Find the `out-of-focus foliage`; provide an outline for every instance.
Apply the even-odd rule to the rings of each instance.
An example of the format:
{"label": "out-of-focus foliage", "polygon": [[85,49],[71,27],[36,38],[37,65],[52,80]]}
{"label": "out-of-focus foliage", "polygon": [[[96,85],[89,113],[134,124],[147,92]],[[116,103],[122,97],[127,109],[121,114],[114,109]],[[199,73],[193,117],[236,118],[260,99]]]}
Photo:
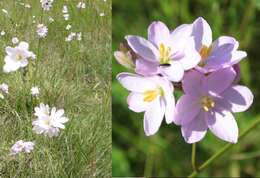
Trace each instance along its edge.
{"label": "out-of-focus foliage", "polygon": [[[255,96],[254,104],[247,112],[235,115],[241,132],[258,117],[258,113],[260,93],[260,52],[259,48],[260,40],[260,0],[245,0],[196,0],[192,1],[186,0],[133,0],[129,1],[113,0],[113,50],[116,50],[126,34],[132,34],[146,36],[148,25],[155,20],[160,20],[166,23],[171,29],[183,23],[190,23],[195,19],[200,16],[204,17],[209,23],[213,31],[214,40],[221,35],[227,35],[234,36],[240,43],[240,48],[248,52],[248,57],[241,63],[242,75],[241,83],[246,85],[252,89]],[[143,130],[143,114],[137,114],[130,111],[127,107],[126,99],[128,92],[122,88],[115,78],[116,74],[126,70],[113,60],[113,153],[113,176],[187,176],[191,171],[190,157],[191,151],[191,145],[185,143],[177,126],[163,123],[159,132],[155,135],[151,137],[145,137]],[[248,135],[218,160],[199,175],[202,176],[237,176],[260,177],[260,144],[258,143],[260,134],[260,128],[257,128]],[[206,159],[215,152],[219,150],[225,143],[208,132],[204,140],[198,143],[197,158],[198,163],[202,163]]]}

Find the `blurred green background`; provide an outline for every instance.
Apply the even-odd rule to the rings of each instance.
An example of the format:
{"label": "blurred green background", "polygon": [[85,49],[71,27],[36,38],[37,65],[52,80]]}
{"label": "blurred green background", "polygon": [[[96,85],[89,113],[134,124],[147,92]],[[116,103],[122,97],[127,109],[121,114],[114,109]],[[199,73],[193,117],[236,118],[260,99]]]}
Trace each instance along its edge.
{"label": "blurred green background", "polygon": [[[244,50],[248,52],[248,57],[241,63],[242,73],[242,77],[241,84],[246,85],[252,89],[255,97],[254,104],[247,112],[235,115],[240,128],[240,132],[250,125],[258,116],[259,101],[260,96],[259,92],[260,84],[260,52],[259,48],[260,40],[260,0],[254,0],[183,0],[133,0],[129,1],[113,0],[113,51],[119,48],[119,44],[127,34],[133,34],[147,37],[147,28],[152,21],[156,20],[160,20],[167,24],[171,29],[183,23],[190,23],[195,19],[200,16],[204,17],[208,22],[212,28],[214,39],[221,35],[227,35],[234,36],[240,43],[240,49]],[[127,107],[126,98],[128,93],[115,79],[117,73],[127,70],[119,65],[114,59],[113,61],[113,81],[112,85],[113,89],[113,152],[113,176],[146,176],[175,177],[186,176],[192,172],[190,160],[191,154],[191,145],[185,143],[181,135],[179,127],[172,125],[168,125],[164,122],[157,134],[151,137],[145,137],[143,129],[143,114],[137,114],[130,111]],[[260,131],[259,127],[252,131],[242,140],[205,170],[199,174],[199,177],[216,176],[221,176],[236,177],[240,176],[253,177],[260,177],[260,146],[259,141]],[[225,142],[218,139],[209,132],[203,141],[199,142],[197,150],[197,161],[200,164],[223,146]]]}

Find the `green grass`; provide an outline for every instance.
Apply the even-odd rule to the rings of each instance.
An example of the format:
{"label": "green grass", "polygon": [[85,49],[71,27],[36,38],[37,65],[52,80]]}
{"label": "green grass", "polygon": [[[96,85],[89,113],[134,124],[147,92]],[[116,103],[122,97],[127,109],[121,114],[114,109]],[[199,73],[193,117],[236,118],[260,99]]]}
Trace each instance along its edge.
{"label": "green grass", "polygon": [[[72,177],[111,177],[111,130],[110,99],[110,82],[111,26],[111,2],[99,0],[86,0],[86,9],[79,11],[76,7],[77,1],[63,1],[55,0],[53,8],[48,12],[41,10],[39,0],[16,1],[4,0],[0,2],[0,9],[5,8],[10,14],[10,18],[5,17],[4,13],[0,12],[0,29],[5,31],[6,35],[0,37],[0,67],[4,65],[5,47],[11,45],[11,38],[15,36],[22,40],[27,41],[30,45],[30,50],[37,54],[37,59],[27,66],[28,71],[24,77],[22,70],[7,74],[0,72],[0,83],[4,82],[9,85],[9,94],[5,99],[0,101],[0,177],[55,177],[59,178]],[[49,138],[42,135],[36,135],[32,130],[33,108],[41,102],[65,109],[65,114],[70,120],[57,138]],[[15,156],[9,156],[9,149],[19,139],[35,141],[35,150],[30,154],[22,154]],[[65,42],[65,37],[70,33],[64,29],[68,23],[72,25],[71,31],[82,32],[83,37],[82,41]],[[41,22],[48,25],[49,31],[47,37],[39,41],[36,32],[36,25]],[[30,94],[30,88],[35,85],[40,86],[40,96],[37,100],[32,98]],[[64,21],[62,14],[62,8],[64,4],[68,5],[71,21]],[[31,9],[25,8],[17,2],[26,2],[32,5]],[[55,21],[51,25],[48,21],[49,16],[53,17]],[[104,17],[98,15],[102,12],[106,13]],[[33,24],[33,14],[37,23]]]}
{"label": "green grass", "polygon": [[[241,62],[242,78],[241,83],[252,89],[255,98],[252,106],[247,112],[241,113],[235,115],[237,120],[240,132],[246,128],[259,117],[260,97],[260,64],[259,60],[260,52],[259,48],[260,38],[260,25],[259,21],[260,13],[260,0],[236,0],[232,1],[224,0],[196,0],[192,1],[186,0],[135,0],[129,1],[113,0],[113,51],[119,48],[119,43],[123,41],[125,35],[138,35],[146,37],[147,33],[147,28],[152,21],[157,20],[163,21],[168,27],[173,28],[184,23],[190,23],[198,17],[201,16],[207,20],[212,29],[214,39],[221,35],[229,35],[235,37],[240,43],[240,49],[247,51],[248,57]],[[191,154],[191,146],[185,142],[181,135],[180,128],[174,125],[167,125],[164,121],[157,135],[150,137],[146,137],[143,130],[143,114],[131,112],[127,107],[126,98],[129,92],[122,87],[115,78],[116,74],[127,70],[119,65],[115,60],[113,60],[112,85],[113,131],[113,152],[112,156],[113,162],[113,176],[180,177],[188,176],[192,171],[190,160]],[[258,141],[260,134],[260,128],[258,127],[237,144],[218,160],[201,172],[198,177],[260,177],[260,164],[259,155],[249,159],[244,159],[238,160],[233,158],[242,153],[243,158],[248,158],[251,154],[255,155],[260,148]],[[208,132],[204,140],[197,144],[197,158],[198,164],[200,164],[221,148],[225,143]]]}

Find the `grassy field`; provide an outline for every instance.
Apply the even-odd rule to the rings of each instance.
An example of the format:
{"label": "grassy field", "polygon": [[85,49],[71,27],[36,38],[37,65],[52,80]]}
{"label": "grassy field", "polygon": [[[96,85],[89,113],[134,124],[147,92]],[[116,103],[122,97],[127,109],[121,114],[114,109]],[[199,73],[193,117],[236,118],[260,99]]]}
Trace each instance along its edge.
{"label": "grassy field", "polygon": [[[86,8],[80,10],[75,7],[79,1],[65,1],[55,0],[51,11],[42,11],[39,0],[1,0],[0,9],[7,9],[9,16],[0,11],[0,31],[4,30],[6,34],[0,37],[0,67],[4,65],[5,47],[12,46],[11,39],[16,36],[22,41],[28,42],[31,50],[37,55],[37,59],[30,62],[25,71],[21,70],[7,74],[0,71],[0,83],[7,83],[9,87],[9,93],[5,99],[0,100],[0,177],[55,177],[59,178],[72,177],[111,177],[111,147],[110,82],[111,78],[110,74],[111,36],[111,1],[95,0],[85,0]],[[40,102],[65,109],[65,115],[69,118],[69,122],[65,124],[66,127],[57,138],[50,138],[35,134],[32,130],[32,122],[35,118],[33,110]],[[22,139],[35,142],[35,150],[29,154],[21,154],[14,156],[9,156],[9,149],[16,141]],[[72,25],[71,31],[82,32],[82,41],[65,42],[65,38],[70,33],[65,28],[68,24]],[[49,30],[47,37],[39,40],[36,33],[36,26],[40,23],[47,25]],[[38,99],[32,98],[30,91],[31,87],[36,85],[40,87],[40,95]],[[62,12],[63,5],[67,5],[70,16],[69,22],[64,20]],[[25,8],[21,3],[29,3],[32,8]],[[55,22],[49,23],[49,17],[53,18]],[[104,12],[104,16],[99,15]]]}
{"label": "grassy field", "polygon": [[[259,48],[260,38],[259,32],[260,26],[259,20],[260,14],[260,0],[237,0],[233,1],[225,0],[220,1],[216,0],[196,0],[192,1],[186,0],[147,0],[139,1],[137,0],[129,1],[113,0],[113,51],[117,50],[125,35],[137,35],[147,37],[147,28],[152,21],[158,20],[162,21],[172,29],[183,23],[190,23],[198,17],[201,16],[207,20],[212,29],[214,39],[221,35],[229,35],[235,37],[240,43],[239,49],[247,51],[248,57],[241,62],[242,78],[240,83],[249,87],[253,91],[255,99],[251,108],[246,112],[235,115],[239,128],[240,133],[244,130],[259,117],[260,97],[260,76],[259,72],[260,66],[259,58],[260,54]],[[184,177],[189,175],[192,170],[190,159],[191,155],[191,145],[184,142],[180,132],[180,128],[174,125],[167,125],[164,121],[157,134],[151,137],[146,137],[143,130],[143,114],[131,112],[127,107],[126,99],[129,92],[124,89],[115,78],[119,72],[127,71],[113,59],[112,99],[113,119],[113,176],[137,176]],[[260,177],[260,163],[259,154],[260,147],[259,143],[260,127],[253,130],[220,158],[200,173],[198,177],[240,177]],[[199,166],[202,163],[213,154],[221,149],[225,142],[218,139],[210,133],[207,133],[205,139],[197,144],[197,162]]]}

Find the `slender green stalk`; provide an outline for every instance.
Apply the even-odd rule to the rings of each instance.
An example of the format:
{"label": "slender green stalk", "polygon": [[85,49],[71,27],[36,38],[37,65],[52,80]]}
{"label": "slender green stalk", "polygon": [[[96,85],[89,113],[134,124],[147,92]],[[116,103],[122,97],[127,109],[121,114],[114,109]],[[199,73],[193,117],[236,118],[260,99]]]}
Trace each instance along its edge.
{"label": "slender green stalk", "polygon": [[196,161],[196,143],[193,143],[192,146],[192,153],[191,162],[193,170],[193,171],[197,172]]}
{"label": "slender green stalk", "polygon": [[[227,143],[225,146],[213,155],[200,166],[199,166],[197,170],[192,172],[188,177],[193,177],[197,176],[197,174],[203,170],[208,166],[214,161],[218,158],[234,145],[235,144]],[[260,116],[256,121],[240,134],[239,139],[240,140],[252,130],[260,123]]]}

